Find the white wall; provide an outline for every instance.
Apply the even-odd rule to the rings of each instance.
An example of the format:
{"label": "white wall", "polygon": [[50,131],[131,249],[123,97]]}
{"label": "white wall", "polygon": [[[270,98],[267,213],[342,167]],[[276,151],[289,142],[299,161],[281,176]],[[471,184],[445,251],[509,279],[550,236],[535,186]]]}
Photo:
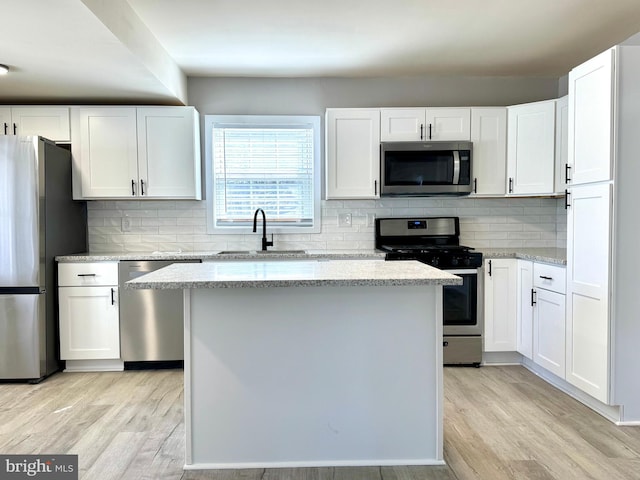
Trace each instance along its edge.
{"label": "white wall", "polygon": [[[396,78],[188,78],[188,93],[190,101],[201,114],[299,114],[324,116],[325,108],[332,107],[435,106],[470,106],[509,105],[558,97],[559,78],[424,76]],[[365,249],[373,247],[373,227],[366,224],[366,213],[374,213],[379,216],[456,215],[461,217],[463,244],[479,247],[550,247],[563,246],[566,239],[566,216],[560,200],[548,199],[401,198],[363,201],[322,201],[322,232],[318,234],[275,235],[275,248],[336,249]],[[113,202],[89,201],[89,242],[91,252],[98,252],[203,251],[202,250],[259,248],[259,234],[237,235],[207,235],[206,230],[206,206],[204,201]],[[337,215],[342,212],[352,213],[352,227],[337,227]],[[121,218],[126,215],[132,218],[131,232],[121,232]]]}

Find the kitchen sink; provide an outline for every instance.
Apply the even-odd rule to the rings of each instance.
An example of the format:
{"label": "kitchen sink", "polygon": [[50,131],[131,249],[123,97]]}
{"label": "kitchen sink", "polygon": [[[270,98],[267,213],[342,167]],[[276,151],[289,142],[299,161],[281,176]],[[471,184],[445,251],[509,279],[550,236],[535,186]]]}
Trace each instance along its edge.
{"label": "kitchen sink", "polygon": [[304,250],[268,250],[264,251],[260,250],[256,251],[248,251],[222,251],[218,252],[218,255],[279,255],[305,254],[308,253]]}

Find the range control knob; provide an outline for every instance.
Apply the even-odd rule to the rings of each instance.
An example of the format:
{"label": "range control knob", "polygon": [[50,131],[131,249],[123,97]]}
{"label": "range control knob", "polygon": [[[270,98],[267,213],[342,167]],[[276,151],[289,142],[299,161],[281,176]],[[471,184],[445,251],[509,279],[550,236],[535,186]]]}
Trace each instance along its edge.
{"label": "range control knob", "polygon": [[467,257],[465,258],[464,258],[463,262],[465,266],[469,266],[471,263],[471,259]]}
{"label": "range control knob", "polygon": [[451,265],[453,266],[457,266],[459,263],[459,259],[456,257],[452,257],[451,261]]}
{"label": "range control knob", "polygon": [[430,262],[430,265],[436,267],[439,265],[439,258],[436,256],[432,257],[432,258]]}

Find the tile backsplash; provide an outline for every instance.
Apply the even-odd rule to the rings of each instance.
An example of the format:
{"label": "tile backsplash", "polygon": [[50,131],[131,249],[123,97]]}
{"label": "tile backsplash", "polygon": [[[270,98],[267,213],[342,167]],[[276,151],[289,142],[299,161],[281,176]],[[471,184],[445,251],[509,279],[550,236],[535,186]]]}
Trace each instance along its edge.
{"label": "tile backsplash", "polygon": [[[461,223],[461,243],[477,248],[552,247],[564,248],[566,244],[566,214],[563,201],[555,198],[391,198],[375,200],[322,200],[322,228],[319,234],[275,234],[274,239],[275,248],[318,250],[353,249],[357,250],[374,249],[374,228],[368,218],[372,214],[379,217],[402,216],[459,216]],[[164,201],[88,201],[89,247],[91,253],[174,251],[193,252],[235,249],[260,249],[260,234],[207,235],[207,210],[205,201]],[[339,213],[349,213],[353,216],[350,227],[338,226]]]}

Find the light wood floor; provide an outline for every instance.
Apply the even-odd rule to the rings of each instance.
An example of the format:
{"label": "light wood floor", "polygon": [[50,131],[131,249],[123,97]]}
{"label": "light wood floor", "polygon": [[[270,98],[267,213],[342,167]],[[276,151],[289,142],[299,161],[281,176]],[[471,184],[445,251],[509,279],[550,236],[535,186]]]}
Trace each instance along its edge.
{"label": "light wood floor", "polygon": [[182,395],[182,370],[130,371],[118,373],[57,374],[38,385],[0,384],[0,453],[79,454],[80,477],[87,480],[134,479],[157,480],[413,480],[592,479],[597,480],[640,479],[640,427],[617,427],[574,400],[553,388],[522,367],[445,368],[445,449],[446,467],[400,467],[269,469],[193,472],[183,472],[184,452],[184,435]]}

